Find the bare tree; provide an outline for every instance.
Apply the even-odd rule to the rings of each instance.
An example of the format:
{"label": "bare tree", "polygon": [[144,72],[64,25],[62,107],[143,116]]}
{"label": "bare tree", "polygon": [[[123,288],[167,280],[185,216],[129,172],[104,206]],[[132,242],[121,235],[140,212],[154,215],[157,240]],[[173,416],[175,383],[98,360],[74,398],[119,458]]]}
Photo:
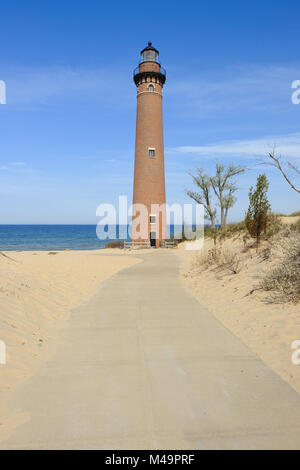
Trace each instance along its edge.
{"label": "bare tree", "polygon": [[194,183],[201,189],[201,194],[193,191],[186,191],[187,195],[199,204],[203,204],[206,214],[207,218],[209,218],[213,229],[215,226],[216,213],[216,209],[212,207],[211,200],[211,193],[210,195],[212,185],[211,180],[209,176],[205,174],[202,168],[197,168],[197,175],[193,175],[190,171],[189,175],[193,178]]}
{"label": "bare tree", "polygon": [[237,199],[232,195],[238,188],[232,180],[234,177],[245,172],[245,168],[241,166],[237,166],[232,164],[227,167],[221,164],[216,163],[216,175],[210,178],[211,184],[214,192],[218,199],[220,207],[221,225],[223,227],[226,225],[228,212],[229,208],[233,206]]}
{"label": "bare tree", "polygon": [[225,216],[225,226],[227,223],[227,218],[229,209],[235,204],[236,200],[237,199],[233,196],[233,192],[237,190],[239,188],[235,187],[229,189],[229,193],[224,198]]}
{"label": "bare tree", "polygon": [[[276,167],[281,173],[284,178],[293,190],[294,190],[298,193],[300,193],[300,189],[298,188],[294,185],[281,164],[280,159],[281,159],[281,155],[276,155],[276,152],[274,147],[273,151],[268,153],[268,158],[272,160],[273,161],[269,163]],[[290,162],[290,161],[285,162],[287,163],[288,167],[292,169],[296,174],[300,175],[300,171],[298,167]]]}

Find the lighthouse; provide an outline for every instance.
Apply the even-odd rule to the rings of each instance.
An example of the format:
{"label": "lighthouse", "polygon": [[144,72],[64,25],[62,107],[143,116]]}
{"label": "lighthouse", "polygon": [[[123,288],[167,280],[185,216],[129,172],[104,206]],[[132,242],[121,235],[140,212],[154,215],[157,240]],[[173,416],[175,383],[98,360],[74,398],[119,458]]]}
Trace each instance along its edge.
{"label": "lighthouse", "polygon": [[166,71],[160,64],[158,50],[153,47],[150,41],[147,46],[142,50],[140,62],[133,75],[134,81],[137,88],[137,106],[135,152],[133,199],[133,225],[135,216],[139,217],[140,223],[144,230],[139,233],[132,233],[132,242],[148,241],[151,247],[158,247],[165,238],[166,225],[165,192],[164,152],[163,135],[162,100],[163,86],[166,80]]}

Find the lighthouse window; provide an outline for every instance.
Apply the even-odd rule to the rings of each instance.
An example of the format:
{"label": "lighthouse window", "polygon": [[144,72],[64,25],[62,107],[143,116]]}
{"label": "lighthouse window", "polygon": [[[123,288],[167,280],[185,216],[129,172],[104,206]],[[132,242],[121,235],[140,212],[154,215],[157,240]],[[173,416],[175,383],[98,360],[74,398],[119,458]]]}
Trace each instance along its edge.
{"label": "lighthouse window", "polygon": [[149,156],[150,158],[154,158],[155,156],[155,149],[153,148],[149,148]]}
{"label": "lighthouse window", "polygon": [[148,91],[151,92],[155,91],[154,90],[154,87],[151,83],[148,87]]}
{"label": "lighthouse window", "polygon": [[143,52],[142,57],[142,61],[157,61],[158,59],[158,55],[155,51],[151,50],[146,50],[148,51]]}

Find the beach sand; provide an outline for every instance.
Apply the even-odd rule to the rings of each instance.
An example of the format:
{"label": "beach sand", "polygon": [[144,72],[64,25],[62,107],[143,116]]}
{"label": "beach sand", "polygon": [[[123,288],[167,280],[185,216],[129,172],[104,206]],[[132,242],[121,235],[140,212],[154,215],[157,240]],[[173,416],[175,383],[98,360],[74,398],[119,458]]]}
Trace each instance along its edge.
{"label": "beach sand", "polygon": [[[0,340],[5,341],[7,349],[7,365],[0,365],[0,439],[9,433],[10,429],[26,421],[27,417],[17,410],[15,415],[5,419],[5,403],[11,393],[38,369],[51,355],[54,351],[59,332],[67,323],[72,309],[88,300],[96,291],[101,282],[120,270],[140,262],[137,256],[147,250],[126,251],[117,249],[92,251],[34,252],[5,252],[11,259],[0,255],[0,277],[1,315]],[[229,330],[239,338],[269,366],[296,390],[300,394],[300,367],[293,364],[291,359],[293,351],[291,347],[292,342],[300,338],[300,306],[291,304],[279,304],[270,301],[270,294],[260,290],[251,291],[259,286],[259,280],[281,260],[280,242],[272,242],[272,256],[264,259],[263,253],[264,243],[259,253],[253,248],[242,254],[243,244],[242,235],[223,242],[223,246],[238,253],[241,257],[242,269],[236,274],[213,268],[204,270],[191,268],[192,261],[200,252],[184,250],[184,243],[173,254],[181,258],[181,277],[184,287],[213,315]],[[213,242],[209,240],[205,242],[204,250],[211,249]]]}
{"label": "beach sand", "polygon": [[[269,259],[264,259],[264,242],[259,253],[253,248],[246,253],[242,253],[243,245],[242,236],[237,239],[230,239],[223,243],[224,247],[239,253],[242,264],[241,272],[234,274],[226,270],[216,270],[215,266],[202,271],[201,265],[196,271],[191,265],[198,252],[181,249],[176,250],[182,261],[182,280],[188,291],[194,295],[200,303],[208,309],[221,323],[238,337],[268,365],[296,390],[300,394],[300,365],[292,364],[292,354],[294,350],[291,346],[293,341],[300,340],[300,304],[280,303],[274,303],[270,293],[260,290],[251,291],[259,286],[260,279],[281,260],[281,241],[274,241],[271,248],[272,254]],[[204,251],[212,248],[213,244],[212,240],[205,240]]]}
{"label": "beach sand", "polygon": [[[6,402],[12,392],[38,369],[44,361],[48,359],[54,350],[59,331],[65,326],[73,309],[89,299],[97,289],[100,283],[122,269],[140,262],[139,258],[133,257],[137,253],[108,249],[95,251],[23,252],[4,252],[0,257],[0,290],[1,306],[0,329],[0,340],[5,342],[6,348],[6,365],[0,365],[0,435],[6,432],[5,424],[1,418],[4,411]],[[22,415],[16,415],[15,421],[22,422]]]}

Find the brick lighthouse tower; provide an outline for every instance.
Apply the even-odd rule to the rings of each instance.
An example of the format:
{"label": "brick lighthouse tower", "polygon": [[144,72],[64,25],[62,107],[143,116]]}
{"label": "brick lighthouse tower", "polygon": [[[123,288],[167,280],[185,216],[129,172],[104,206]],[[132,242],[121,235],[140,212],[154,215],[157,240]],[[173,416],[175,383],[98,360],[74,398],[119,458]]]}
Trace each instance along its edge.
{"label": "brick lighthouse tower", "polygon": [[137,87],[137,108],[135,154],[134,182],[133,195],[133,207],[142,203],[147,209],[147,215],[140,212],[139,216],[144,218],[143,223],[144,229],[143,236],[132,235],[132,241],[150,241],[151,246],[159,246],[161,240],[165,240],[165,225],[166,221],[165,204],[165,183],[162,108],[162,89],[166,79],[166,72],[160,64],[158,59],[159,53],[150,43],[142,50],[140,63],[134,71],[134,81]]}

